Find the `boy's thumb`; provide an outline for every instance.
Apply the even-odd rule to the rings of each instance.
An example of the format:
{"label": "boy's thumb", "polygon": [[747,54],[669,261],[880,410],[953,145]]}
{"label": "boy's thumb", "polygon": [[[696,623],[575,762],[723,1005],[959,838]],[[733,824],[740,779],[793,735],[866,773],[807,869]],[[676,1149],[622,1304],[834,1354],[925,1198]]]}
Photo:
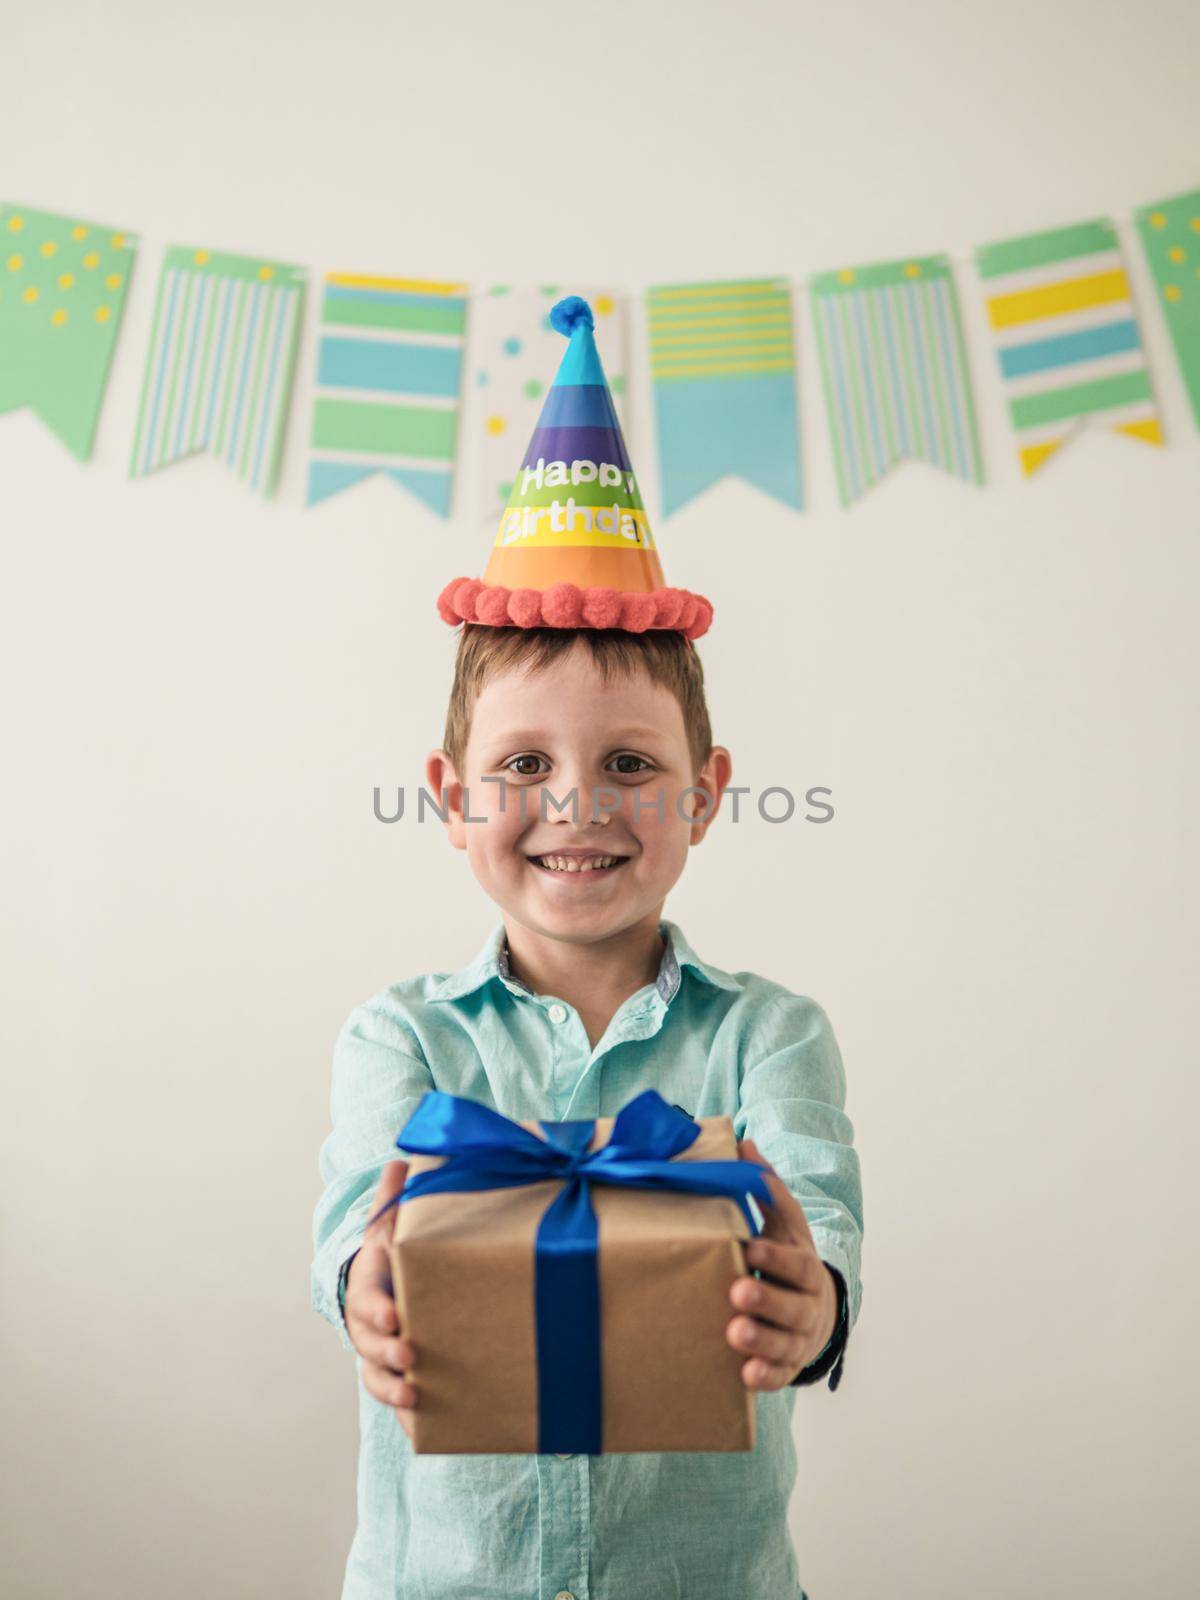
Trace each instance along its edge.
{"label": "boy's thumb", "polygon": [[380,1209],[402,1192],[406,1179],[409,1163],[404,1160],[391,1160],[384,1165],[371,1207],[370,1216],[375,1219],[374,1225],[383,1224],[387,1219],[376,1216]]}

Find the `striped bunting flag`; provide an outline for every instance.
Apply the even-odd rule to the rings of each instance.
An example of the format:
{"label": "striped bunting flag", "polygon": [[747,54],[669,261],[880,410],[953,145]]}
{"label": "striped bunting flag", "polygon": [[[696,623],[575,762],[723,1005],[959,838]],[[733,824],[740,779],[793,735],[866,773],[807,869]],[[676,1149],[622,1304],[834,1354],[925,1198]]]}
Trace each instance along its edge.
{"label": "striped bunting flag", "polygon": [[1078,430],[1091,422],[1158,446],[1164,441],[1125,269],[1113,222],[1105,218],[979,246],[976,257],[1023,472],[1029,477]]}
{"label": "striped bunting flag", "polygon": [[1141,207],[1134,213],[1142,243],[1161,298],[1162,309],[1186,387],[1196,424],[1200,428],[1200,188],[1187,193]]}
{"label": "striped bunting flag", "polygon": [[167,249],[160,276],[129,474],[136,477],[198,452],[213,452],[250,487],[268,496],[275,489],[292,384],[306,273],[303,268],[279,262],[177,246]]}
{"label": "striped bunting flag", "polygon": [[317,503],[381,471],[444,517],[450,514],[467,309],[467,284],[332,274],[326,280],[322,307],[308,485],[308,505]]}
{"label": "striped bunting flag", "polygon": [[847,507],[904,458],[919,459],[978,486],[983,480],[981,453],[958,303],[948,257],[940,255],[815,274],[810,280],[813,315],[841,505]]}
{"label": "striped bunting flag", "polygon": [[791,288],[788,280],[775,278],[654,286],[646,294],[663,509],[666,516],[727,475],[738,475],[797,510],[803,505],[798,433]]}

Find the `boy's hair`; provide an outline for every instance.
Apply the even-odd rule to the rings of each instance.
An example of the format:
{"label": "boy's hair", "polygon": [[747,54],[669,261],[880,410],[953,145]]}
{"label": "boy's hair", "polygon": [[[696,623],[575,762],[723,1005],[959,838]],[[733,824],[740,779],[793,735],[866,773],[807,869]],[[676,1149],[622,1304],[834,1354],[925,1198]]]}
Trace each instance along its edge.
{"label": "boy's hair", "polygon": [[576,640],[583,640],[606,683],[619,676],[630,677],[640,671],[675,695],[682,712],[695,776],[712,751],[712,732],[705,698],[702,664],[693,644],[677,629],[648,630],[639,634],[617,629],[579,629],[500,627],[467,623],[460,636],[443,743],[443,747],[461,778],[464,774],[464,760],[475,700],[489,679],[514,668],[544,669],[571,649]]}

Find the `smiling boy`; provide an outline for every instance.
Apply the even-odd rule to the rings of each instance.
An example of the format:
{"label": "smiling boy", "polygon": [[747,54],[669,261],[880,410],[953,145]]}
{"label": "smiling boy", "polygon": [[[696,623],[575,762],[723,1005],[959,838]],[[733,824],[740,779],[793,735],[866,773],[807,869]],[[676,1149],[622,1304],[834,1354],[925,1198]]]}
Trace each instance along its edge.
{"label": "smiling boy", "polygon": [[[502,917],[467,967],[402,980],[353,1010],[339,1035],[333,1061],[333,1128],[320,1153],[325,1190],[314,1217],[313,1301],[358,1356],[361,1438],[356,1529],[342,1600],[661,1600],[803,1599],[786,1516],[797,1470],[791,1427],[797,1388],[827,1376],[835,1388],[861,1299],[862,1192],[840,1054],[825,1012],[815,1001],[749,971],[728,972],[701,959],[664,911],[666,898],[717,815],[732,770],[729,750],[713,743],[694,638],[713,614],[701,597],[663,588],[656,555],[639,589],[561,581],[535,589],[537,615],[520,622],[519,588],[460,580],[443,595],[442,615],[463,622],[443,745],[426,762],[430,790],[445,797],[446,831]],[[415,1455],[408,1436],[420,1396],[421,1353],[398,1329],[385,1244],[390,1212],[369,1228],[366,1220],[402,1187],[407,1164],[389,1159],[396,1134],[429,1088],[475,1099],[516,1120],[609,1117],[650,1086],[694,1117],[731,1116],[743,1158],[766,1163],[773,1202],[746,1253],[751,1272],[731,1283],[728,1337],[757,1410],[753,1451],[576,1455]],[[550,422],[603,401],[595,394],[560,397]],[[588,351],[564,371],[595,391],[598,368]],[[614,416],[606,447],[637,494]],[[572,323],[572,342],[590,343],[590,324]],[[479,1339],[488,1340],[487,1305],[479,1305]],[[503,620],[485,598],[503,589]]]}

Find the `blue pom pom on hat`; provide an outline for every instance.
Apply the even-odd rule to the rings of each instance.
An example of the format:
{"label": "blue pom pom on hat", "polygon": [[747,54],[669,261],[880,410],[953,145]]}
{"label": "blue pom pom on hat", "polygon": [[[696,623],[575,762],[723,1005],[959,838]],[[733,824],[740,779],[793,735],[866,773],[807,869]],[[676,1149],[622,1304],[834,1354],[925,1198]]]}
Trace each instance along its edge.
{"label": "blue pom pom on hat", "polygon": [[585,299],[579,296],[569,296],[557,302],[552,308],[549,319],[554,329],[568,338],[580,323],[586,322],[587,327],[594,330],[594,316]]}

